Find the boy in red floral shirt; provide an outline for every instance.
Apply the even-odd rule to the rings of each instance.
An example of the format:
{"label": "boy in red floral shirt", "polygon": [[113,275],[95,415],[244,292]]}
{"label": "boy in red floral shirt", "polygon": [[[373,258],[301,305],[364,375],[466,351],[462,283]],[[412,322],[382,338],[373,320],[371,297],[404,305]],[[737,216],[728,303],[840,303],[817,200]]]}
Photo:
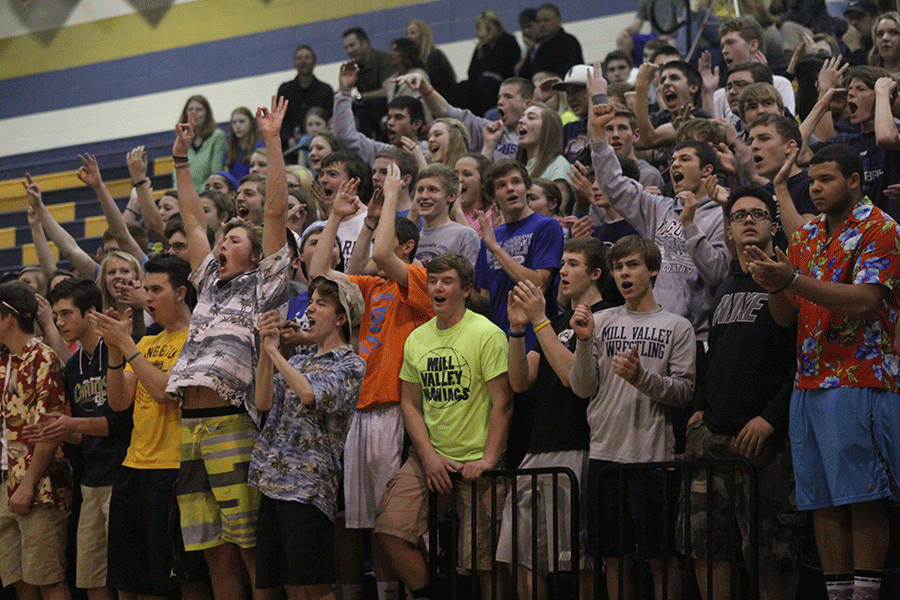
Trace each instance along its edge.
{"label": "boy in red floral shirt", "polygon": [[775,261],[753,246],[746,250],[754,279],[769,292],[769,306],[776,321],[783,326],[797,323],[798,379],[791,399],[789,433],[795,474],[797,508],[813,511],[817,543],[830,599],[878,600],[889,535],[884,499],[899,492],[894,476],[900,468],[896,426],[900,420],[897,393],[900,388],[900,366],[894,332],[900,305],[896,294],[900,283],[900,228],[895,221],[862,197],[863,164],[857,151],[836,143],[817,152],[809,165],[810,197],[821,215],[805,224],[794,234],[787,257],[779,251]]}
{"label": "boy in red floral shirt", "polygon": [[8,496],[8,502],[0,502],[0,579],[5,584],[14,584],[18,592],[26,592],[24,583],[39,586],[43,600],[68,600],[71,596],[65,580],[65,543],[72,493],[71,469],[57,443],[28,443],[23,436],[24,426],[38,422],[46,412],[64,412],[63,364],[55,352],[34,338],[34,323],[38,306],[34,293],[19,283],[0,284],[0,343],[5,347],[0,356],[0,378],[3,382],[2,395],[2,468]]}

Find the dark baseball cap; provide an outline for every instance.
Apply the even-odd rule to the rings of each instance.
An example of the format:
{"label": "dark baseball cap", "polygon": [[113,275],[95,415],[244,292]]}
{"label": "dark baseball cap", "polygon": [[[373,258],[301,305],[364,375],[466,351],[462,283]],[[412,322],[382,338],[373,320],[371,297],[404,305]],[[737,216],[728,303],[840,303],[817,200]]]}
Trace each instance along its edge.
{"label": "dark baseball cap", "polygon": [[871,0],[851,0],[848,4],[844,11],[844,15],[851,13],[869,14],[873,15],[880,14],[877,5]]}

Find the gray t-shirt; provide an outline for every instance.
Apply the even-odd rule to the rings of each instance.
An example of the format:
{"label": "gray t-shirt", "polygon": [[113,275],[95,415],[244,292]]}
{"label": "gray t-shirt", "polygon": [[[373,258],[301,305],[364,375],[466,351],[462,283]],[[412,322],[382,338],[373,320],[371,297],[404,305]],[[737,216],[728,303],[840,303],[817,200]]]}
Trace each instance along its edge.
{"label": "gray t-shirt", "polygon": [[454,222],[432,229],[421,229],[419,241],[415,257],[425,265],[436,256],[448,252],[454,252],[462,254],[474,265],[476,261],[480,247],[480,238],[477,232],[471,227]]}

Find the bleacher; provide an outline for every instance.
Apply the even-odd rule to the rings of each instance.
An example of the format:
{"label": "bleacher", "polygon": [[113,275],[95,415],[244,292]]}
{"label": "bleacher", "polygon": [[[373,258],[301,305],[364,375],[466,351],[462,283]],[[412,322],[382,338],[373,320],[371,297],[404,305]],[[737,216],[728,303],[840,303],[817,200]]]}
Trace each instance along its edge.
{"label": "bleacher", "polygon": [[[86,186],[77,178],[75,169],[34,175],[34,180],[41,189],[44,203],[54,217],[88,254],[94,255],[102,245],[102,234],[108,228],[100,203],[92,189]],[[0,279],[4,279],[11,273],[18,272],[23,266],[39,264],[27,216],[28,201],[23,184],[24,177],[0,181],[0,272]],[[104,182],[121,210],[127,205],[132,186],[123,153],[120,158],[121,166],[101,169]],[[171,188],[171,174],[173,170],[171,157],[163,156],[150,161],[149,175],[153,189],[153,197],[156,201],[164,191]],[[54,243],[50,242],[50,246],[61,268],[69,268],[69,262],[61,257]],[[101,164],[112,161],[101,160]]]}

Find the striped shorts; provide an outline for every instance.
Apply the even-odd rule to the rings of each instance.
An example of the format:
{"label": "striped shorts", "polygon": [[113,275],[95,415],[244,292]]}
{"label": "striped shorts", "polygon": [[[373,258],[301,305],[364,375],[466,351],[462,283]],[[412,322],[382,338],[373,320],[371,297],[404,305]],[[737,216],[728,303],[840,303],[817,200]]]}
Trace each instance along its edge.
{"label": "striped shorts", "polygon": [[200,550],[231,542],[243,548],[253,548],[256,543],[257,515],[260,499],[259,490],[248,485],[248,471],[252,450],[258,436],[258,431],[250,416],[244,412],[219,416],[188,416],[192,411],[184,411],[181,420],[182,440],[182,456],[176,491],[181,517],[182,533],[186,550]]}

